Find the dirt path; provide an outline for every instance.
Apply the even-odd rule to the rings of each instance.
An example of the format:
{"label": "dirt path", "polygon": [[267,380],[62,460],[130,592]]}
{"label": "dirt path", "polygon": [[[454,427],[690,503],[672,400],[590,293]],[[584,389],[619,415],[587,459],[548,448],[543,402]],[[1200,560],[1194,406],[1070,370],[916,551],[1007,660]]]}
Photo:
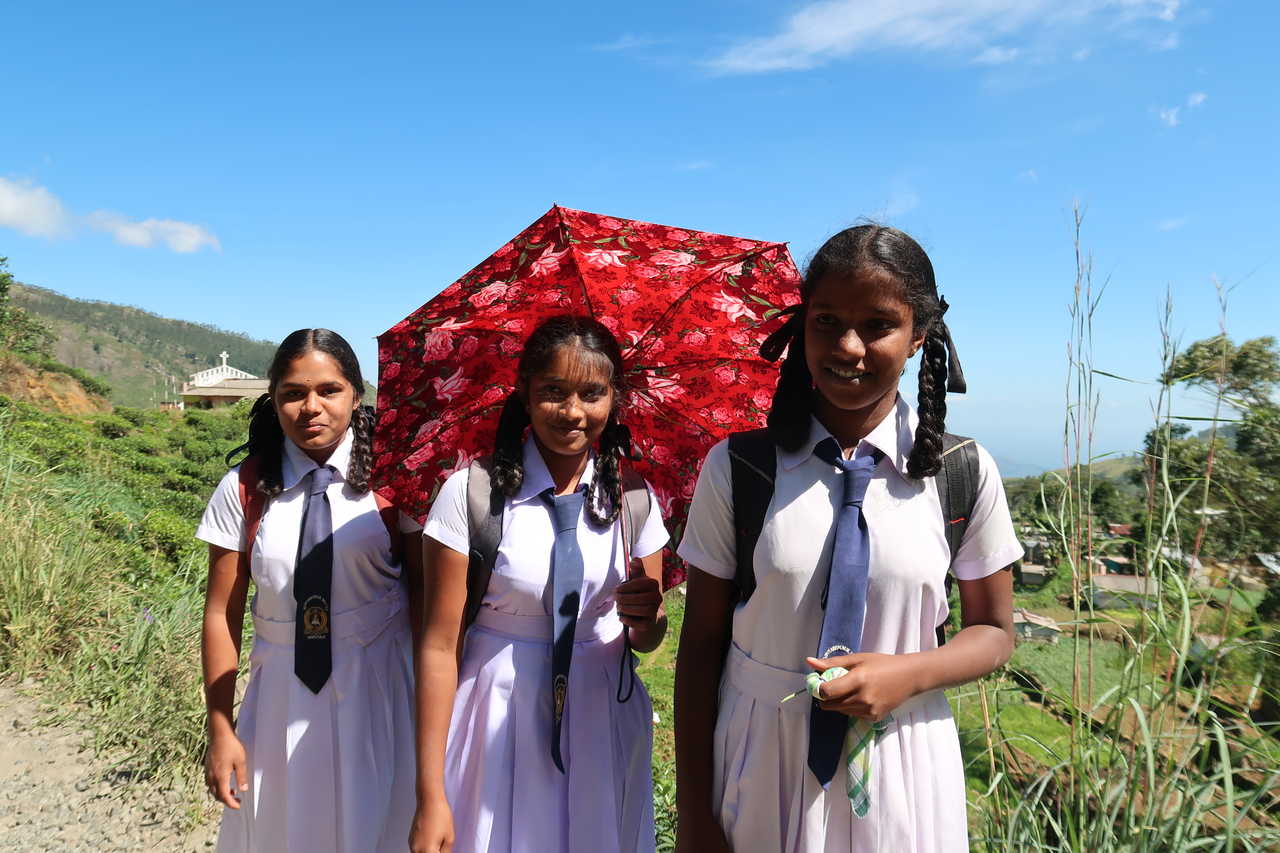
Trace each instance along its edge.
{"label": "dirt path", "polygon": [[63,727],[34,725],[40,717],[38,704],[10,684],[0,683],[0,834],[0,853],[36,853],[40,851],[100,851],[104,853],[151,851],[158,853],[197,851],[201,853],[213,850],[214,828],[211,824],[188,836],[177,831],[170,816],[178,802],[178,795],[125,790],[106,763],[97,760],[84,747],[83,734]]}

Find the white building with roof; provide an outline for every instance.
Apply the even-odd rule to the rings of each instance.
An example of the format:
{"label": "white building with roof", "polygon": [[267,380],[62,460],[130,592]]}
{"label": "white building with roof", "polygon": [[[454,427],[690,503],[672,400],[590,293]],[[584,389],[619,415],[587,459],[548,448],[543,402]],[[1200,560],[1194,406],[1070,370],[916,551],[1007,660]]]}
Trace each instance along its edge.
{"label": "white building with roof", "polygon": [[221,364],[190,375],[190,382],[184,383],[181,393],[181,408],[212,408],[234,404],[244,398],[255,399],[268,390],[269,381],[227,364],[229,355],[225,350],[219,354]]}

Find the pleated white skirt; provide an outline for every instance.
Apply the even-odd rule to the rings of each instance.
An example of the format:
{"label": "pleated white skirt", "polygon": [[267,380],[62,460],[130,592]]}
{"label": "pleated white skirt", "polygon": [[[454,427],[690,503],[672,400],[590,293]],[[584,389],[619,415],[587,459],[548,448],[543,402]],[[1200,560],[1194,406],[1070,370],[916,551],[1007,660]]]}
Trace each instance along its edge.
{"label": "pleated white skirt", "polygon": [[294,623],[256,618],[249,681],[236,730],[247,751],[250,789],[242,795],[240,810],[224,809],[217,846],[218,853],[403,853],[416,807],[411,634],[402,590],[396,586],[385,597],[350,611],[333,614],[332,675],[319,694],[313,694],[293,673]]}
{"label": "pleated white skirt", "polygon": [[552,721],[550,617],[503,614],[485,607],[467,635],[447,747],[445,781],[456,833],[455,853],[645,853],[655,848],[651,769],[652,709],[647,693],[637,677],[629,702],[616,702],[623,639],[620,633],[608,639],[593,636],[595,625],[579,621],[562,724],[561,745],[566,773],[558,771],[549,753]]}
{"label": "pleated white skirt", "polygon": [[942,690],[919,695],[892,712],[893,721],[872,749],[870,811],[863,819],[854,816],[847,794],[847,777],[843,757],[837,775],[825,791],[807,766],[809,700],[801,697],[779,706],[779,699],[804,686],[805,673],[779,669],[753,660],[732,645],[722,681],[714,747],[715,767],[713,802],[719,803],[719,819],[734,850],[790,853],[952,853],[968,850],[963,763],[950,707]]}

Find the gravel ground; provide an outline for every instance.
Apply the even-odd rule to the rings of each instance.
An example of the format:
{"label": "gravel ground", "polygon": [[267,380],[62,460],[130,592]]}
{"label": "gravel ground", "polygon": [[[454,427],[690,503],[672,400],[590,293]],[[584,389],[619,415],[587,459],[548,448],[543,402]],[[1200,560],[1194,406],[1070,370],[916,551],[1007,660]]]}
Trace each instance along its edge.
{"label": "gravel ground", "polygon": [[36,853],[43,851],[98,851],[105,853],[144,851],[186,853],[212,851],[217,825],[211,819],[191,834],[181,833],[172,817],[180,802],[179,794],[129,785],[105,762],[95,758],[85,747],[82,733],[59,726],[42,726],[32,723],[40,718],[40,705],[10,684],[0,684],[0,838],[0,853]]}

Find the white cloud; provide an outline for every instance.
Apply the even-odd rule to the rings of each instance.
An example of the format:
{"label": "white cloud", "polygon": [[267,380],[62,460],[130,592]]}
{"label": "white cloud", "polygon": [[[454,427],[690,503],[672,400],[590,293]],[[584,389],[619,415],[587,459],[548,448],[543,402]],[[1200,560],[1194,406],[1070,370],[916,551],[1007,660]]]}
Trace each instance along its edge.
{"label": "white cloud", "polygon": [[659,39],[625,34],[611,42],[592,45],[591,50],[602,52],[619,52],[635,50],[656,46],[665,42]]}
{"label": "white cloud", "polygon": [[1034,183],[1038,183],[1039,179],[1038,172],[1034,169],[1026,169],[1019,173],[1018,174],[1018,178],[1024,181]]}
{"label": "white cloud", "polygon": [[1173,231],[1179,229],[1188,223],[1189,218],[1184,216],[1164,219],[1158,222],[1156,225],[1157,230],[1164,232]]}
{"label": "white cloud", "polygon": [[915,209],[919,205],[920,199],[916,192],[904,189],[893,192],[883,210],[876,214],[873,218],[884,221],[891,221]]}
{"label": "white cloud", "polygon": [[974,64],[985,65],[998,65],[1010,62],[1017,58],[1022,51],[1017,48],[1009,48],[997,46],[991,46],[984,50],[973,59]]}
{"label": "white cloud", "polygon": [[1086,46],[1075,51],[1072,55],[1072,59],[1077,62],[1081,62],[1086,60],[1092,55],[1092,49]]}
{"label": "white cloud", "polygon": [[152,218],[141,221],[132,221],[122,215],[107,211],[97,211],[87,218],[89,225],[97,230],[110,233],[119,244],[147,248],[162,244],[177,253],[191,253],[207,247],[217,251],[221,250],[220,242],[212,232],[202,226],[174,220]]}
{"label": "white cloud", "polygon": [[177,253],[191,253],[206,247],[220,251],[221,247],[217,236],[203,226],[169,219],[150,218],[142,221],[133,221],[122,215],[108,211],[96,211],[82,218],[73,216],[53,193],[29,180],[21,181],[0,177],[0,227],[8,227],[31,236],[51,238],[66,234],[84,225],[112,234],[117,242],[126,245],[144,247],[163,245]]}
{"label": "white cloud", "polygon": [[1180,45],[1180,35],[1176,32],[1172,32],[1157,40],[1154,44],[1154,48],[1159,51],[1169,51],[1177,49]]}
{"label": "white cloud", "polygon": [[1196,108],[1202,105],[1207,99],[1207,94],[1203,92],[1196,92],[1189,95],[1187,102],[1188,108]]}
{"label": "white cloud", "polygon": [[1083,25],[1126,23],[1141,18],[1174,19],[1181,0],[1082,0],[1065,6],[1052,0],[811,0],[783,22],[777,33],[741,41],[710,61],[711,68],[724,73],[751,73],[808,69],[864,51],[886,49],[921,51],[988,51],[991,41],[1016,35],[1041,36]]}
{"label": "white cloud", "polygon": [[52,238],[67,232],[70,226],[70,217],[60,200],[45,188],[27,180],[10,180],[0,176],[0,227],[11,228],[30,236]]}
{"label": "white cloud", "polygon": [[1179,114],[1181,107],[1172,107],[1170,108],[1157,110],[1157,114],[1160,121],[1170,128],[1178,126],[1181,122]]}

